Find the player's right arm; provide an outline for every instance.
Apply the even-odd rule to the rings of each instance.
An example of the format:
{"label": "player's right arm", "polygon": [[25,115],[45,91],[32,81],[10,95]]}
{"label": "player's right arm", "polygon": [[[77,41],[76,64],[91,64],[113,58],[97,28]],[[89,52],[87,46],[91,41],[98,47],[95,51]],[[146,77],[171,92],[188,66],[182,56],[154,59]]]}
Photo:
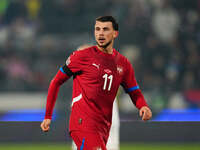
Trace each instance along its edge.
{"label": "player's right arm", "polygon": [[82,67],[81,66],[81,59],[85,57],[81,54],[83,54],[83,51],[76,51],[72,53],[68,58],[65,65],[62,67],[60,69],[52,80],[49,86],[47,98],[46,109],[45,118],[41,124],[41,129],[45,132],[47,132],[51,123],[52,116],[53,110],[57,97],[60,86],[66,81],[73,75],[78,72],[80,72]]}
{"label": "player's right arm", "polygon": [[70,78],[73,73],[71,71],[65,64],[64,66],[60,68],[60,69],[51,81],[49,86],[47,98],[46,109],[45,118],[41,124],[40,126],[42,130],[42,131],[46,132],[49,131],[49,127],[51,123],[52,115],[53,111],[59,90],[60,86],[66,81]]}

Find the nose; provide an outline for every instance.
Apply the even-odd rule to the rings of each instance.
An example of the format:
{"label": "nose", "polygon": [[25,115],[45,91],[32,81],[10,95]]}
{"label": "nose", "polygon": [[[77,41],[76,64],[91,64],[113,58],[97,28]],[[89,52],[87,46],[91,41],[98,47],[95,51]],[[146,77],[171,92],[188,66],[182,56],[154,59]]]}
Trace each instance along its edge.
{"label": "nose", "polygon": [[104,35],[104,34],[103,30],[100,30],[99,33],[99,35]]}

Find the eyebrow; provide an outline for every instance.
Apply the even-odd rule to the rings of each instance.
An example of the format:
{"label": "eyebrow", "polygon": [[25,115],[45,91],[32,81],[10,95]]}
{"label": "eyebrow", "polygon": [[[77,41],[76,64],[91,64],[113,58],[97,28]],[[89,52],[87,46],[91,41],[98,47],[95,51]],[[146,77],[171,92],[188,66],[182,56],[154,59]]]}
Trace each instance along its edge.
{"label": "eyebrow", "polygon": [[[108,27],[103,27],[104,31],[106,29],[111,29]],[[98,27],[94,27],[96,28],[94,29],[101,28],[97,26]]]}

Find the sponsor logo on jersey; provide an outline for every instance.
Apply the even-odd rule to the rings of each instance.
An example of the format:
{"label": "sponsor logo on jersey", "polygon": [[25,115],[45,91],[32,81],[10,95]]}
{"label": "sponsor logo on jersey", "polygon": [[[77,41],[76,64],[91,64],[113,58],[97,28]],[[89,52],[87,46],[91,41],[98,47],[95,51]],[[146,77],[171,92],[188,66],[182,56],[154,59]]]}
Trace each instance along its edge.
{"label": "sponsor logo on jersey", "polygon": [[93,63],[92,65],[99,69],[100,65],[101,64],[97,64]]}
{"label": "sponsor logo on jersey", "polygon": [[109,74],[113,72],[109,69],[104,69],[104,73],[105,71],[108,75]]}

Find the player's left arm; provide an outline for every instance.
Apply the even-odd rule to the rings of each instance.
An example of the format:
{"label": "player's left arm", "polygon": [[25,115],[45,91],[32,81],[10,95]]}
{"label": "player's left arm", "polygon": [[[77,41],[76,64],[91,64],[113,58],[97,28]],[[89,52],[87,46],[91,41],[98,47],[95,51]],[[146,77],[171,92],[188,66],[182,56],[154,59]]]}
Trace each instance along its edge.
{"label": "player's left arm", "polygon": [[146,101],[137,83],[135,76],[134,70],[132,66],[128,60],[126,60],[126,73],[125,71],[123,80],[122,85],[126,91],[129,95],[132,101],[139,110],[139,114],[144,121],[151,119],[152,115],[151,109],[150,108],[146,102]]}
{"label": "player's left arm", "polygon": [[152,113],[150,108],[146,106],[144,106],[139,110],[139,114],[141,118],[142,116],[142,120],[145,121],[150,120],[152,117]]}
{"label": "player's left arm", "polygon": [[152,116],[152,113],[150,108],[146,102],[146,101],[140,89],[135,89],[137,90],[134,90],[128,93],[131,98],[132,101],[139,110],[139,114],[143,121],[150,120]]}

